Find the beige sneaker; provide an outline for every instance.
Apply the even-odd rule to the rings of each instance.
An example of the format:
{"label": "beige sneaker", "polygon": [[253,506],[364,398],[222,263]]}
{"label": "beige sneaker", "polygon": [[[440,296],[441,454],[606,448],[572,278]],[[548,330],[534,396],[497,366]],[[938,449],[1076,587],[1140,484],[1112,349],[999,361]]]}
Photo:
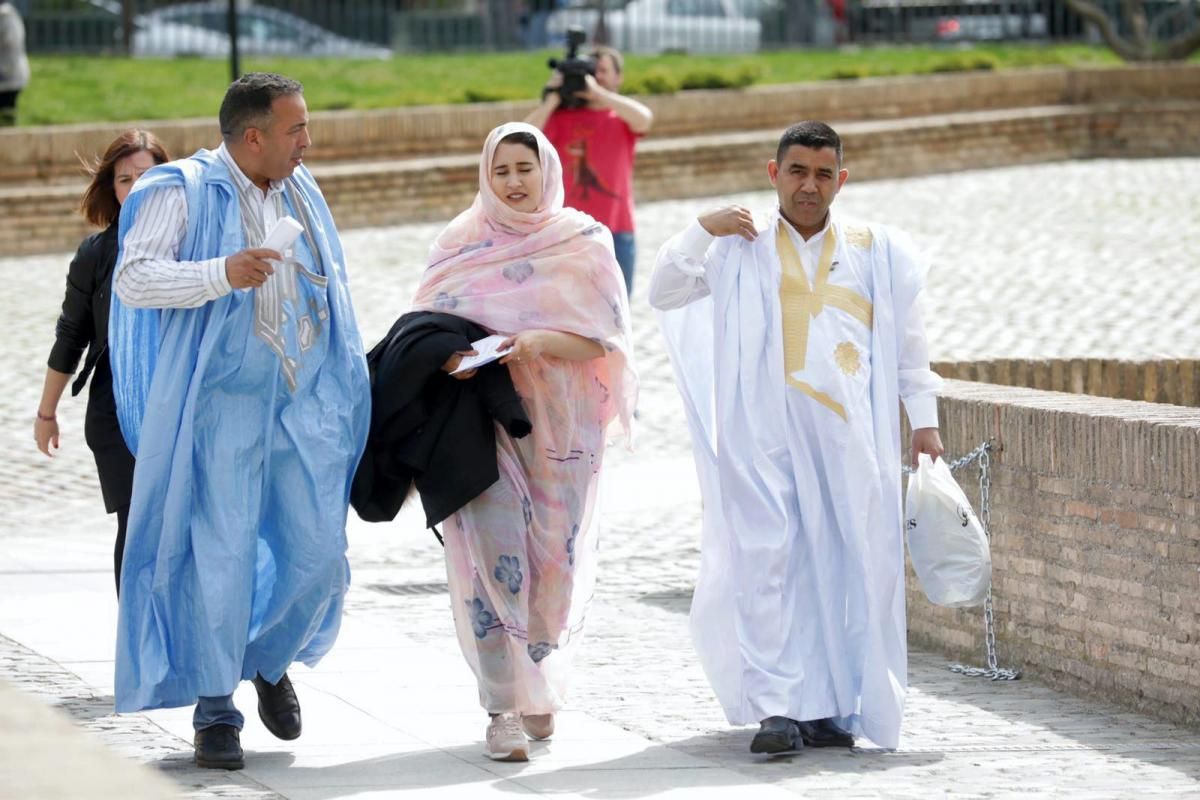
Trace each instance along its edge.
{"label": "beige sneaker", "polygon": [[555,719],[553,714],[538,714],[536,715],[526,715],[522,716],[522,726],[526,734],[531,738],[537,740],[544,740],[549,738],[553,735],[555,727]]}
{"label": "beige sneaker", "polygon": [[497,715],[491,719],[486,732],[486,755],[496,761],[528,761],[528,742],[521,725],[520,715],[515,712],[508,712]]}

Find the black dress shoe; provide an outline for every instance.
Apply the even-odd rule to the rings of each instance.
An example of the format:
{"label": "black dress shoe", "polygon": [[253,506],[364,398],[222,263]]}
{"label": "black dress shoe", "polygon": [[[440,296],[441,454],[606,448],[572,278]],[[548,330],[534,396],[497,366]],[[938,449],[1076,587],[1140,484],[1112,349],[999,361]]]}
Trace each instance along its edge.
{"label": "black dress shoe", "polygon": [[195,762],[198,767],[216,769],[236,770],[244,768],[244,756],[240,741],[239,729],[229,724],[218,724],[197,731],[194,738],[195,754]]}
{"label": "black dress shoe", "polygon": [[817,720],[803,721],[797,723],[804,744],[811,747],[845,747],[849,748],[854,746],[854,738],[850,733],[839,727],[829,717]]}
{"label": "black dress shoe", "polygon": [[259,717],[270,732],[281,740],[294,740],[301,735],[302,727],[301,714],[299,702],[289,678],[285,673],[276,684],[269,683],[261,675],[257,675],[253,680],[259,698],[258,709]]}
{"label": "black dress shoe", "polygon": [[803,743],[796,721],[780,716],[773,716],[765,719],[760,723],[760,729],[753,738],[750,749],[752,753],[778,754],[796,752],[802,749]]}

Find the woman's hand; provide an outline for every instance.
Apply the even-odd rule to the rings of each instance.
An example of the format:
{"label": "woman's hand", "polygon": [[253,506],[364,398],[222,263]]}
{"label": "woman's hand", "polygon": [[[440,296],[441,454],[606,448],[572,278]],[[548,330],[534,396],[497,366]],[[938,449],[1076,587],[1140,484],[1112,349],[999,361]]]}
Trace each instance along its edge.
{"label": "woman's hand", "polygon": [[59,449],[59,429],[57,421],[52,414],[49,419],[43,418],[40,412],[34,423],[34,437],[39,451],[52,458],[54,454],[50,452],[51,444],[55,450]]}
{"label": "woman's hand", "polygon": [[499,349],[511,348],[511,351],[500,359],[500,364],[519,363],[528,363],[534,361],[545,353],[548,340],[545,331],[537,330],[525,330],[507,339],[499,345]]}
{"label": "woman's hand", "polygon": [[466,380],[474,376],[478,370],[475,369],[467,370],[463,372],[455,374],[454,372],[458,367],[464,357],[479,355],[476,350],[469,350],[453,353],[441,368],[445,372],[450,373],[452,377],[458,380]]}

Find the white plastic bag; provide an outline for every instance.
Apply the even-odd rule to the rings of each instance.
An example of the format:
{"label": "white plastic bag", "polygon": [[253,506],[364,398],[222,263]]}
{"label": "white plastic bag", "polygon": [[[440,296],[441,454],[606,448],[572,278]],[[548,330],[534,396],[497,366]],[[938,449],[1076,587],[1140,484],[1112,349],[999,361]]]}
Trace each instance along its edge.
{"label": "white plastic bag", "polygon": [[988,542],[982,526],[946,463],[940,459],[933,461],[928,454],[920,454],[917,469],[910,477],[906,495],[906,524],[909,555],[923,591],[933,604],[950,607],[971,607],[984,603],[991,579],[991,562]]}

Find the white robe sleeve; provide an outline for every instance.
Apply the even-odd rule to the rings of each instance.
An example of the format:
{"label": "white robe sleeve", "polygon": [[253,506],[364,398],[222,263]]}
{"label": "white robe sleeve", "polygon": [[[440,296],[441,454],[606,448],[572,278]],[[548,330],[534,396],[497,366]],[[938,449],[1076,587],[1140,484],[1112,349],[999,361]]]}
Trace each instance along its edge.
{"label": "white robe sleeve", "polygon": [[659,251],[650,284],[649,301],[653,308],[663,310],[676,309],[709,295],[708,273],[711,266],[706,255],[716,238],[705,230],[698,221],[694,221],[689,227],[666,242]]}
{"label": "white robe sleeve", "polygon": [[914,302],[908,314],[899,355],[898,372],[899,393],[903,402],[912,429],[938,427],[937,395],[942,385],[942,379],[929,368],[928,346],[920,310],[919,302]]}
{"label": "white robe sleeve", "polygon": [[124,305],[142,308],[194,308],[232,292],[226,273],[224,257],[198,261],[178,261],[179,248],[186,233],[187,219],[186,195],[182,187],[166,187],[150,190],[150,195],[144,199],[136,219],[123,239],[121,260],[117,267],[114,290]]}

